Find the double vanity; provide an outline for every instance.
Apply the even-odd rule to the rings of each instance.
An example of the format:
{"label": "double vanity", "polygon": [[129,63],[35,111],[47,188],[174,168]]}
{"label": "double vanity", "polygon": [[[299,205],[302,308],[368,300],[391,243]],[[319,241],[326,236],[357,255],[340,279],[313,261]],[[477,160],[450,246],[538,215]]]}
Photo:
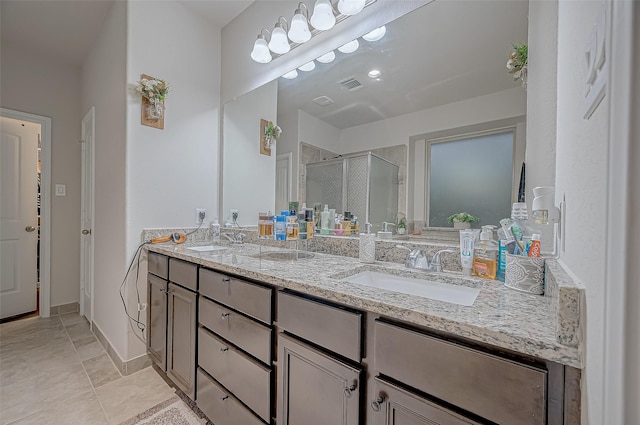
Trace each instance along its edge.
{"label": "double vanity", "polygon": [[[461,424],[554,425],[579,423],[581,353],[567,324],[563,289],[547,288],[553,296],[532,296],[507,289],[499,282],[464,277],[455,273],[430,273],[406,269],[402,264],[386,262],[364,265],[355,258],[328,254],[286,251],[272,246],[246,243],[196,251],[184,245],[148,245],[148,353],[156,365],[217,425],[374,425]],[[547,285],[558,286],[556,273],[548,269]]]}

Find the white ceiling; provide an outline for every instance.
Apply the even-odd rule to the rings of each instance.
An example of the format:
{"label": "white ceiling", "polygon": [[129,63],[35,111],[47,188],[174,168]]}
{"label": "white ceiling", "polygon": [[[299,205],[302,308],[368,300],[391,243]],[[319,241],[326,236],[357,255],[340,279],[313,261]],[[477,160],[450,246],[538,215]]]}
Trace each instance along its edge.
{"label": "white ceiling", "polygon": [[[0,37],[3,42],[21,48],[50,55],[79,66],[83,62],[103,23],[114,0],[0,0]],[[254,0],[178,0],[187,8],[210,22],[214,26],[221,28],[232,20],[251,4]],[[132,0],[150,2],[154,0]]]}
{"label": "white ceiling", "polygon": [[[387,25],[387,34],[381,41],[371,43],[359,38],[360,48],[352,54],[342,54],[336,50],[336,60],[330,64],[317,63],[315,71],[307,72],[298,71],[299,77],[293,80],[279,79],[278,112],[302,110],[340,129],[364,124],[519,86],[507,72],[506,63],[513,44],[527,41],[528,5],[527,0],[437,0]],[[353,76],[364,86],[354,91],[346,91],[337,83]],[[318,96],[328,96],[336,102],[331,105],[322,107],[311,101]],[[366,75],[373,67],[382,71],[380,80],[373,80]]]}

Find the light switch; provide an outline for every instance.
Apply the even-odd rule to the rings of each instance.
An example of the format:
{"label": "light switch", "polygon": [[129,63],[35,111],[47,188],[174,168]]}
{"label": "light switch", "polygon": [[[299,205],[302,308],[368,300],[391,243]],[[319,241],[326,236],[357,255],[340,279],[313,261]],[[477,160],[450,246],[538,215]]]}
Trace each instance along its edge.
{"label": "light switch", "polygon": [[56,184],[55,187],[55,195],[58,196],[66,196],[66,185],[64,184]]}

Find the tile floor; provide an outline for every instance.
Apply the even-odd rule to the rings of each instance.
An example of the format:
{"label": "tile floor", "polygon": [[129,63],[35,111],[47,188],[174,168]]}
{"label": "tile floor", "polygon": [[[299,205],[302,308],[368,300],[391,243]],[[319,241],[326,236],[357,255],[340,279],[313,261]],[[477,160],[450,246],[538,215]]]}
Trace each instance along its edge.
{"label": "tile floor", "polygon": [[32,318],[0,324],[0,425],[13,424],[116,425],[172,397],[176,393],[151,366],[128,376],[121,375],[91,331],[86,320],[77,313],[52,316],[46,319]]}

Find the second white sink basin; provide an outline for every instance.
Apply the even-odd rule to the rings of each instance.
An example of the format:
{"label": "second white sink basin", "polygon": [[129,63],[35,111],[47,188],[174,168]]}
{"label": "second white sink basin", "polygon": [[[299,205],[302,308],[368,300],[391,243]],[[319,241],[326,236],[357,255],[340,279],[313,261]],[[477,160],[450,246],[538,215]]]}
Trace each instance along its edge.
{"label": "second white sink basin", "polygon": [[215,246],[210,245],[206,246],[200,246],[188,247],[189,251],[190,250],[201,252],[206,252],[222,250],[228,249],[228,247],[222,246]]}
{"label": "second white sink basin", "polygon": [[435,300],[466,306],[472,306],[480,291],[480,288],[472,288],[464,286],[422,279],[411,278],[385,273],[370,271],[366,271],[347,277],[343,281],[405,294],[419,296]]}

